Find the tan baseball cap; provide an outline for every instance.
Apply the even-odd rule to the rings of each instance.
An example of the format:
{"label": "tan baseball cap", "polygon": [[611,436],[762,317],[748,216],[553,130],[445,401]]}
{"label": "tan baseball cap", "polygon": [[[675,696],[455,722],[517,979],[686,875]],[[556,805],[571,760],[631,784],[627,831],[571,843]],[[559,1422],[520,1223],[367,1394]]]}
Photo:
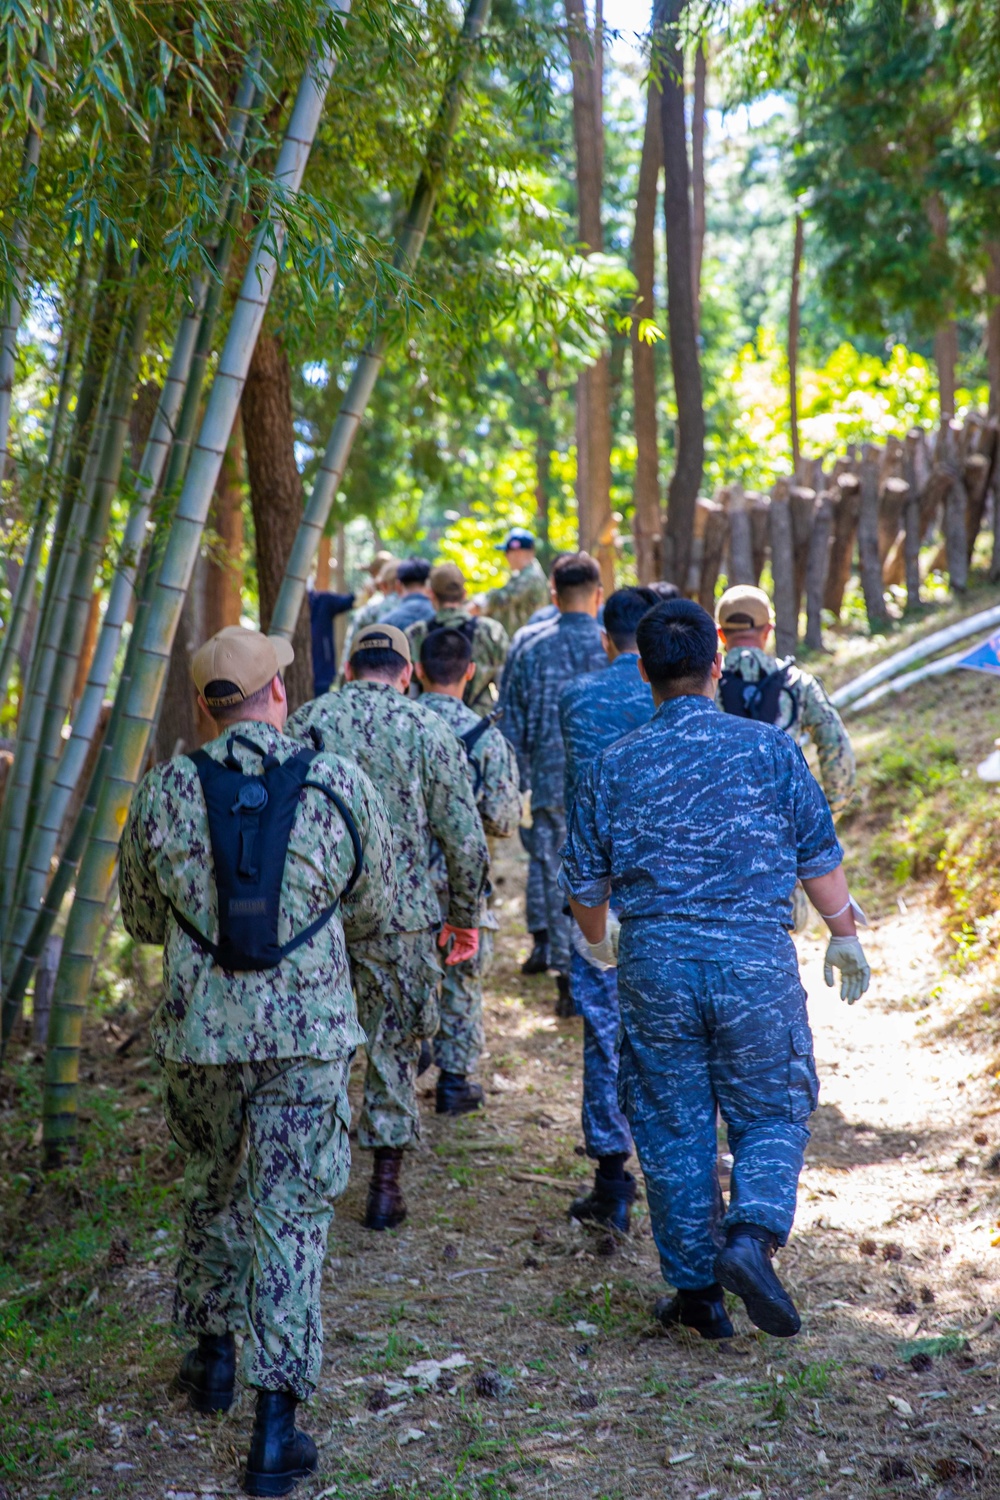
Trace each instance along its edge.
{"label": "tan baseball cap", "polygon": [[769,599],[765,591],[750,585],[736,585],[726,590],[719,600],[716,611],[716,623],[724,631],[759,629],[773,624],[773,616]]}
{"label": "tan baseball cap", "polygon": [[412,660],[408,638],[403,631],[391,625],[375,623],[365,627],[358,631],[352,643],[349,657],[350,661],[361,649],[391,649],[401,656],[409,664]]}
{"label": "tan baseball cap", "polygon": [[448,602],[462,599],[466,590],[465,579],[459,567],[453,562],[438,563],[431,571],[429,581],[430,589],[438,598]]}
{"label": "tan baseball cap", "polygon": [[199,648],[192,659],[191,672],[196,687],[210,709],[231,708],[250,697],[270,682],[294,660],[294,652],[290,643],[282,638],[266,636],[260,632],[237,626],[230,626],[222,629]]}

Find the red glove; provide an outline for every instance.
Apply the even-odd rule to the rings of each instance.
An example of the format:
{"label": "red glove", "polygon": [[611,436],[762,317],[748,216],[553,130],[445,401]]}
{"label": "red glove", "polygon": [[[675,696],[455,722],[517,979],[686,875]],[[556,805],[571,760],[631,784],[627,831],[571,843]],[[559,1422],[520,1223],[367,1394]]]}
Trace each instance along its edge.
{"label": "red glove", "polygon": [[457,927],[445,922],[438,939],[438,946],[445,948],[450,938],[454,940],[451,950],[445,958],[445,965],[450,966],[473,959],[478,952],[479,940],[479,931],[477,927],[466,929]]}

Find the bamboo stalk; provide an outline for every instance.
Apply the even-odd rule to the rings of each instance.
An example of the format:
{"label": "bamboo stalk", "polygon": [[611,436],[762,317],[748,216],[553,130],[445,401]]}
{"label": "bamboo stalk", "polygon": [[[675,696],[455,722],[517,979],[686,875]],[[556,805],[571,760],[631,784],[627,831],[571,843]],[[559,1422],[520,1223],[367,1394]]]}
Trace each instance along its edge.
{"label": "bamboo stalk", "polygon": [[[359,358],[341,405],[291,552],[270,624],[270,634],[292,639],[315,557],[348,462],[357,432],[379,375],[388,337],[383,327]],[[424,164],[394,256],[394,268],[405,275],[412,271],[423,248],[446,164],[448,149],[457,126],[465,84],[475,56],[475,46],[487,18],[491,0],[469,0],[453,66],[430,138]]]}
{"label": "bamboo stalk", "polygon": [[[251,358],[275,280],[284,237],[280,213],[273,207],[255,239],[154,588],[153,599],[135,655],[135,664],[93,819],[93,829],[81,863],[54,993],[48,1037],[43,1112],[43,1148],[47,1164],[57,1164],[75,1137],[80,1043],[84,1011],[105,909],[116,868],[118,844],[132,792],[140,776],[169,661],[170,651]],[[287,196],[298,191],[319,123],[334,63],[332,49],[324,40],[309,61],[293,107],[274,174],[277,191]],[[332,12],[347,13],[350,0],[329,0]]]}
{"label": "bamboo stalk", "polygon": [[[0,484],[6,476],[9,454],[9,435],[17,352],[17,334],[22,314],[22,305],[27,277],[27,258],[29,242],[25,213],[30,207],[37,177],[45,112],[45,92],[36,81],[32,86],[29,107],[30,118],[23,151],[20,180],[23,210],[14,221],[9,233],[10,249],[8,257],[12,267],[11,285],[0,315]],[[44,35],[39,41],[35,57],[40,59],[45,42]]]}

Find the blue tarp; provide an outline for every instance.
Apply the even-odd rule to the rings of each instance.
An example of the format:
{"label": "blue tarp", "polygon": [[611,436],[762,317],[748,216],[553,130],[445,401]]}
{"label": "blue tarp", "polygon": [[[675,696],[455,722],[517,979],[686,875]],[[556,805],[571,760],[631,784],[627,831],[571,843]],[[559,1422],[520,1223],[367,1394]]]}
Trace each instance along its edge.
{"label": "blue tarp", "polygon": [[957,667],[967,668],[1000,676],[1000,630],[992,634],[956,663]]}

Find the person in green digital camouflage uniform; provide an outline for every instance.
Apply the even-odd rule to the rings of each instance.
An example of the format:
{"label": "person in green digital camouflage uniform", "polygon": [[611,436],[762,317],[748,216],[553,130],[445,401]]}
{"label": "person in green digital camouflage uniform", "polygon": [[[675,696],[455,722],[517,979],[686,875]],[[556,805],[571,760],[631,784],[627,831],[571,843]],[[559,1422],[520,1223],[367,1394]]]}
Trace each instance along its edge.
{"label": "person in green digital camouflage uniform", "polygon": [[498,549],[505,553],[511,575],[505,584],[489,591],[486,597],[485,613],[502,624],[510,638],[527,623],[532,614],[549,603],[549,587],[547,578],[535,555],[536,538],[525,528],[515,527],[510,530]]}
{"label": "person in green digital camouflage uniform", "polygon": [[[480,904],[490,861],[464,752],[440,717],[405,696],[413,672],[406,635],[385,624],[366,627],[357,635],[346,668],[346,687],[302,707],[289,722],[289,732],[306,741],[313,736],[358,763],[378,788],[389,810],[399,890],[385,935],[350,945],[350,958],[361,1023],[367,1035],[368,1064],[357,1140],[376,1153],[364,1224],[371,1229],[392,1228],[407,1214],[399,1180],[403,1155],[420,1133],[415,1084],[421,1038],[433,1037],[438,1024],[439,947],[447,949],[446,966],[473,958],[477,949]],[[447,869],[450,898],[446,921],[434,942],[442,918],[430,871],[431,839],[439,842]]]}
{"label": "person in green digital camouflage uniform", "polygon": [[[489,838],[508,838],[518,828],[521,806],[517,760],[511,747],[498,729],[482,720],[462,702],[462,694],[474,671],[468,637],[461,631],[442,627],[425,637],[416,671],[423,688],[420,704],[440,716],[460,740],[472,772],[474,792],[483,828]],[[446,969],[441,988],[440,1022],[433,1046],[433,1059],[440,1071],[437,1084],[437,1112],[459,1115],[482,1105],[483,1087],[471,1080],[484,1045],[483,985],[491,964],[496,921],[484,897],[479,924],[479,947],[475,958]],[[443,916],[450,900],[445,864],[439,856],[432,864]]]}
{"label": "person in green digital camouflage uniform", "polygon": [[[430,630],[445,626],[464,630],[470,637],[475,673],[466,688],[463,702],[482,718],[492,712],[498,700],[500,680],[510,643],[507,632],[498,621],[487,616],[475,616],[468,606],[465,581],[459,568],[454,563],[440,563],[430,573],[429,584],[436,611],[433,620],[415,622],[407,631],[412,659],[418,661],[423,641]],[[417,696],[417,684],[412,689]]]}
{"label": "person in green digital camouflage uniform", "polygon": [[[396,587],[400,562],[387,553],[379,553],[375,555],[383,559],[374,577],[374,590],[367,599],[355,609],[351,615],[345,639],[343,658],[346,663],[351,646],[358,632],[367,625],[378,622],[400,602]],[[341,672],[340,683],[344,680]]]}
{"label": "person in green digital camouflage uniform", "polygon": [[[850,804],[856,780],[856,759],[846,727],[819,680],[793,663],[788,669],[783,690],[779,697],[777,727],[785,729],[800,746],[812,742],[817,752],[820,781],[832,815],[837,819]],[[768,596],[763,590],[747,585],[736,585],[724,592],[717,606],[716,621],[724,646],[723,673],[738,675],[751,689],[777,669],[780,663],[768,650],[774,620]],[[808,903],[800,886],[796,886],[793,901],[795,931],[802,931],[808,919]]]}
{"label": "person in green digital camouflage uniform", "polygon": [[[185,1155],[182,1250],[177,1271],[175,1314],[200,1340],[183,1362],[179,1382],[199,1411],[226,1411],[234,1398],[236,1331],[244,1331],[242,1377],[259,1395],[245,1485],[251,1494],[283,1494],[316,1465],[316,1447],[294,1427],[295,1404],[310,1397],[319,1379],[322,1355],[320,1286],[333,1200],[346,1187],[350,1164],[347,1085],[352,1053],[364,1043],[352,993],[345,942],[374,938],[387,922],[397,884],[386,808],[359,766],[328,753],[313,759],[308,776],[338,794],[356,825],[364,858],[361,874],[327,923],[271,969],[229,972],[181,924],[193,927],[212,945],[221,934],[206,801],[194,760],[180,755],[151,769],[134,794],[121,846],[120,892],[124,926],[139,942],[163,944],[163,998],[152,1023],[153,1047],[164,1068],[166,1122]],[[229,626],[196,652],[191,668],[202,702],[221,733],[204,750],[215,763],[232,754],[249,779],[260,780],[264,754],[283,764],[302,750],[283,730],[287,708],[280,671],[293,660],[288,643]],[[298,794],[280,889],[277,940],[286,943],[341,896],[358,862],[344,819],[325,794],[306,787]]]}

